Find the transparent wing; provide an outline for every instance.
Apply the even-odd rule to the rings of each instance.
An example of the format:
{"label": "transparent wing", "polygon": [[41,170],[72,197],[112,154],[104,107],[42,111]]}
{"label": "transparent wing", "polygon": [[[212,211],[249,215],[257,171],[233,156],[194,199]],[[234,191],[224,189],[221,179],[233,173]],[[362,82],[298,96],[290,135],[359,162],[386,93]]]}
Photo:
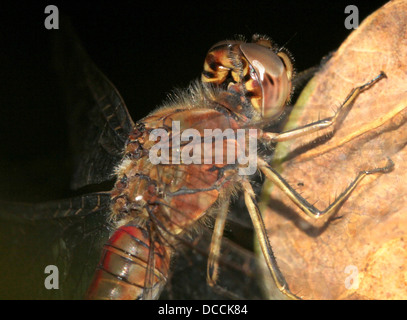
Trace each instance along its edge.
{"label": "transparent wing", "polygon": [[71,30],[69,23],[65,20],[61,24],[62,30],[55,35],[55,66],[61,78],[65,95],[71,127],[71,143],[75,154],[76,170],[71,184],[74,189],[112,179],[112,170],[121,158],[123,149],[129,133],[134,125],[122,98],[114,86],[94,64],[88,56]]}
{"label": "transparent wing", "polygon": [[[5,299],[79,299],[83,297],[100,257],[101,249],[109,235],[109,226],[107,220],[109,197],[108,193],[95,193],[71,199],[32,205],[0,202],[0,287],[8,289],[0,291],[0,298]],[[53,283],[57,281],[58,289],[46,289],[45,284],[46,278],[55,276],[55,273],[45,274],[45,268],[50,265],[58,267],[58,280],[47,279]]]}
{"label": "transparent wing", "polygon": [[[256,256],[253,251],[247,249],[225,237],[223,238],[222,243],[221,255],[219,265],[220,266],[218,284],[219,288],[212,288],[206,282],[208,250],[211,238],[211,230],[204,228],[196,239],[188,245],[184,243],[183,247],[174,259],[172,273],[161,297],[163,299],[205,299],[209,300],[220,299],[263,299],[262,290],[258,276],[260,273]],[[231,229],[230,234],[235,232]]]}

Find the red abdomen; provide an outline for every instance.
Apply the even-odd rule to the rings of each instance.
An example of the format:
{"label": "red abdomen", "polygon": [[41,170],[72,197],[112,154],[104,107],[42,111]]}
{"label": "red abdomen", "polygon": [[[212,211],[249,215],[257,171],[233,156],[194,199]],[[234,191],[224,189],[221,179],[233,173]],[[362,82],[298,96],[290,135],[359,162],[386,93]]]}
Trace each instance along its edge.
{"label": "red abdomen", "polygon": [[134,220],[116,230],[109,240],[104,246],[101,260],[95,273],[94,277],[86,295],[86,299],[91,299],[130,300],[147,298],[157,299],[167,280],[171,250],[170,248],[163,245],[158,241],[151,240],[151,235],[148,229],[137,225]]}

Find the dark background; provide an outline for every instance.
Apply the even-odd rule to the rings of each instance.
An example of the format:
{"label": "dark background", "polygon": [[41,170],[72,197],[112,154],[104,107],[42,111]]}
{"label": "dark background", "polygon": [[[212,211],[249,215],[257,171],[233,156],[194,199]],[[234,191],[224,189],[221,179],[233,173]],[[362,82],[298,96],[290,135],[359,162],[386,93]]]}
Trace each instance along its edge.
{"label": "dark background", "polygon": [[170,1],[165,2],[113,1],[96,2],[52,1],[14,2],[0,7],[0,193],[2,199],[34,201],[65,197],[69,196],[70,151],[68,145],[68,133],[66,121],[66,110],[57,78],[52,66],[51,35],[60,31],[44,29],[45,7],[50,4],[57,5],[61,14],[68,16],[87,51],[99,67],[116,86],[126,102],[132,116],[136,120],[144,116],[158,105],[174,87],[184,87],[199,76],[207,50],[215,43],[240,33],[249,38],[254,33],[268,34],[281,46],[289,41],[286,46],[294,56],[296,69],[300,71],[318,64],[323,56],[336,49],[351,32],[344,27],[345,14],[343,9],[349,4],[357,5],[361,21],[387,1],[279,1],[263,2],[247,1],[222,2],[218,1],[191,1],[180,4]]}

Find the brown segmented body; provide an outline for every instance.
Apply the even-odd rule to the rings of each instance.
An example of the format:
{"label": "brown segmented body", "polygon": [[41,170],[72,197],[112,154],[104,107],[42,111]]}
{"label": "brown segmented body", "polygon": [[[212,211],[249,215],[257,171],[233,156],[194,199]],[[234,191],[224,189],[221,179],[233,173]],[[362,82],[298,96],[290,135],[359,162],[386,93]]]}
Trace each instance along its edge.
{"label": "brown segmented body", "polygon": [[[170,257],[172,256],[174,242],[169,235],[177,236],[187,230],[206,214],[207,214],[219,199],[232,192],[234,182],[240,178],[237,174],[237,165],[215,164],[186,165],[180,164],[152,165],[148,156],[150,148],[157,143],[148,139],[152,129],[165,128],[170,131],[172,121],[180,121],[181,131],[192,128],[203,134],[205,129],[231,129],[235,130],[244,126],[249,119],[232,113],[234,96],[224,93],[211,100],[203,98],[199,101],[195,101],[186,107],[176,104],[158,110],[138,123],[127,144],[124,159],[117,169],[117,181],[111,194],[112,204],[112,219],[117,220],[123,219],[124,225],[115,232],[105,246],[103,255],[86,298],[123,299],[145,298],[148,269],[150,264],[148,251],[154,241],[154,274],[151,278],[152,298],[156,298],[164,285],[168,274]],[[226,143],[232,143],[224,141],[224,157],[226,160]]]}

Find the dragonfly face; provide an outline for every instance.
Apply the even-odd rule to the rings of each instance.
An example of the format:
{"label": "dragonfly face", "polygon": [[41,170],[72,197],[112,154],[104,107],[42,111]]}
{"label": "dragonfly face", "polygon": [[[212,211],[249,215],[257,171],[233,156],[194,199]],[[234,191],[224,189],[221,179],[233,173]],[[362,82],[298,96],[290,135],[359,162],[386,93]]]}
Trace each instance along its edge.
{"label": "dragonfly face", "polygon": [[247,43],[242,41],[221,41],[210,49],[206,58],[202,78],[203,82],[219,86],[227,84],[229,91],[235,90],[240,91],[243,96],[245,96],[250,110],[243,111],[249,114],[254,111],[257,116],[262,118],[271,120],[280,115],[291,96],[291,82],[293,75],[293,68],[292,61],[289,54],[280,50],[273,45],[270,39],[264,36],[254,35],[251,43]]}

